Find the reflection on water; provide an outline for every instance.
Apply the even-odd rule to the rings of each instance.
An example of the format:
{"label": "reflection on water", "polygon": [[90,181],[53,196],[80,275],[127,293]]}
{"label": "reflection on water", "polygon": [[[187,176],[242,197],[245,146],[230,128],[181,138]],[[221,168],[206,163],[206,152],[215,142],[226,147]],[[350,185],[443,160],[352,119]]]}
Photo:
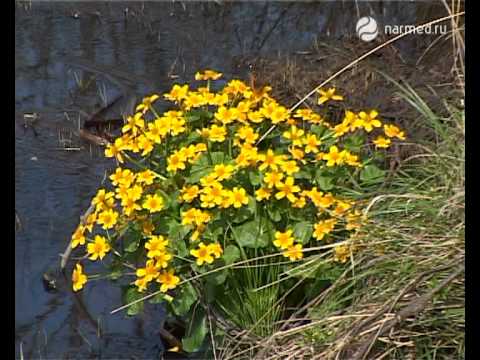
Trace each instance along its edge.
{"label": "reflection on water", "polygon": [[[64,131],[78,127],[78,121],[121,94],[142,96],[151,91],[164,91],[175,82],[189,81],[196,70],[207,67],[224,72],[227,76],[245,76],[246,67],[238,66],[240,57],[254,57],[260,54],[277,55],[308,49],[317,38],[329,34],[336,37],[354,36],[354,22],[358,9],[354,3],[287,3],[283,2],[199,3],[160,2],[143,4],[122,2],[83,3],[33,2],[31,10],[16,7],[15,41],[15,91],[16,123],[15,143],[16,209],[22,221],[22,230],[16,233],[15,344],[17,357],[21,342],[25,358],[157,358],[163,348],[158,333],[164,314],[159,306],[149,305],[143,315],[136,318],[127,318],[121,313],[109,315],[110,311],[119,305],[121,290],[106,281],[92,281],[80,295],[73,295],[68,285],[61,284],[58,293],[46,292],[41,281],[44,272],[55,268],[80,215],[89,206],[89,200],[103,179],[105,171],[115,165],[95,154],[99,152],[76,138],[70,139],[69,147],[82,146],[82,151],[62,151],[57,148],[66,141]],[[23,128],[23,114],[33,112],[40,114],[35,134]],[[404,3],[401,14],[413,16],[415,8]],[[379,5],[360,4],[363,12]],[[392,5],[390,15],[394,20],[396,5]],[[102,269],[89,267],[89,273]]]}

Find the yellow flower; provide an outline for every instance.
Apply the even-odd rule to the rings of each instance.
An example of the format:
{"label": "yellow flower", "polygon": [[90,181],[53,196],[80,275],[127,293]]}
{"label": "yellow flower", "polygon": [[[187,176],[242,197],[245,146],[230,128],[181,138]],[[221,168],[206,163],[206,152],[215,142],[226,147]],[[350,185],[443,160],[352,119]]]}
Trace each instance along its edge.
{"label": "yellow flower", "polygon": [[202,202],[201,206],[209,208],[213,207],[222,203],[224,196],[224,190],[222,184],[216,181],[213,181],[206,187],[202,189],[202,193],[200,197],[201,202]]}
{"label": "yellow flower", "polygon": [[157,212],[162,210],[163,208],[163,198],[160,196],[156,194],[152,195],[147,195],[145,200],[143,204],[143,208],[147,209],[151,213]]}
{"label": "yellow flower", "polygon": [[200,93],[196,92],[192,92],[187,95],[187,96],[185,100],[185,108],[188,109],[200,107],[206,104],[208,102],[207,101],[204,96]]}
{"label": "yellow flower", "polygon": [[384,125],[384,129],[385,135],[386,135],[391,138],[396,137],[401,140],[405,140],[405,135],[404,131],[400,131],[400,129],[394,125],[390,125],[386,124]]}
{"label": "yellow flower", "polygon": [[257,201],[261,201],[265,199],[269,199],[271,195],[271,190],[267,188],[263,188],[263,187],[255,191]]}
{"label": "yellow flower", "polygon": [[142,222],[142,231],[144,235],[151,235],[155,229],[155,227],[151,221],[149,220]]}
{"label": "yellow flower", "polygon": [[168,163],[167,167],[167,171],[171,172],[175,172],[178,170],[184,170],[186,166],[185,165],[184,159],[177,153],[175,153],[170,156],[169,156],[167,161]]}
{"label": "yellow flower", "polygon": [[165,249],[168,244],[168,239],[166,239],[161,235],[155,236],[157,235],[152,235],[154,236],[151,236],[149,241],[145,243],[145,248],[148,250],[147,255],[148,258],[154,258],[160,255]]}
{"label": "yellow flower", "polygon": [[92,232],[94,224],[96,223],[97,219],[97,214],[96,212],[89,214],[84,224],[86,229],[90,232]]}
{"label": "yellow flower", "polygon": [[291,204],[295,208],[301,208],[305,207],[306,203],[306,198],[302,196],[302,197],[297,198],[297,200]]}
{"label": "yellow flower", "polygon": [[312,110],[310,109],[297,109],[294,115],[292,115],[296,118],[300,118],[304,120],[310,120],[311,118],[314,114]]}
{"label": "yellow flower", "polygon": [[334,219],[327,219],[329,220],[324,220],[314,225],[314,230],[313,237],[317,239],[318,240],[322,240],[326,234],[328,234],[332,231],[333,231],[334,227],[338,220]]}
{"label": "yellow flower", "polygon": [[136,185],[126,190],[126,198],[125,196],[122,200],[122,203],[127,200],[131,200],[135,201],[140,199],[143,193],[143,189],[140,185]]}
{"label": "yellow flower", "polygon": [[207,246],[210,253],[214,255],[215,258],[220,258],[223,253],[223,250],[220,244],[218,243],[212,243]]}
{"label": "yellow flower", "polygon": [[340,165],[342,164],[344,160],[342,156],[341,152],[339,152],[337,146],[333,145],[334,146],[330,146],[329,151],[330,152],[323,155],[323,160],[327,160],[327,167],[331,167],[336,165]]}
{"label": "yellow flower", "polygon": [[137,173],[137,181],[138,183],[142,183],[146,185],[150,185],[153,184],[153,180],[154,180],[156,176],[154,172],[148,169],[144,171]]}
{"label": "yellow flower", "polygon": [[208,69],[201,72],[197,72],[195,75],[195,80],[216,80],[220,78],[223,74],[212,70],[208,70]]}
{"label": "yellow flower", "polygon": [[321,142],[319,139],[318,140],[315,134],[309,134],[311,135],[307,135],[303,142],[305,146],[305,151],[308,155],[308,153],[313,153],[315,154],[319,152],[318,146],[322,143]]}
{"label": "yellow flower", "polygon": [[185,159],[189,159],[187,160],[191,163],[194,161],[191,161],[197,157],[196,145],[189,145],[191,146],[181,148],[179,151],[179,155]]}
{"label": "yellow flower", "polygon": [[350,255],[350,250],[348,246],[344,245],[338,245],[333,249],[334,253],[334,260],[341,263],[345,263],[348,259]]}
{"label": "yellow flower", "polygon": [[221,106],[214,115],[215,119],[219,120],[223,125],[226,125],[231,123],[235,120],[239,118],[239,111],[235,108],[226,108],[225,106]]}
{"label": "yellow flower", "polygon": [[343,214],[353,206],[349,203],[344,201],[339,201],[341,200],[337,201],[337,205],[335,209],[333,211],[335,215],[340,216]]}
{"label": "yellow flower", "polygon": [[161,284],[160,291],[162,292],[166,292],[170,289],[174,289],[180,281],[179,277],[174,275],[174,271],[175,270],[171,269],[167,271],[162,271],[159,275],[157,281]]}
{"label": "yellow flower", "polygon": [[216,180],[219,181],[225,180],[231,178],[234,168],[232,165],[228,165],[220,164],[219,165],[215,165],[213,173],[215,177]]}
{"label": "yellow flower", "polygon": [[189,86],[187,85],[181,85],[175,84],[169,93],[163,95],[168,100],[178,102],[186,98],[187,95],[189,90]]}
{"label": "yellow flower", "polygon": [[143,151],[141,155],[144,156],[148,155],[149,153],[153,151],[153,146],[152,142],[148,137],[144,135],[140,135],[138,138],[138,145],[140,150],[144,150]]}
{"label": "yellow flower", "polygon": [[105,150],[105,156],[109,158],[114,156],[119,163],[123,163],[124,161],[122,153],[123,150],[125,150],[125,145],[122,139],[123,138],[117,138],[114,143],[112,143],[108,144]]}
{"label": "yellow flower", "polygon": [[114,226],[117,222],[118,217],[118,213],[112,209],[99,213],[97,223],[101,225],[103,229],[107,230],[113,228]]}
{"label": "yellow flower", "polygon": [[144,113],[152,107],[152,103],[156,101],[159,97],[159,95],[155,94],[151,95],[151,96],[143,98],[142,103],[137,106],[135,110],[136,111],[141,111]]}
{"label": "yellow flower", "polygon": [[155,279],[159,276],[159,271],[158,273],[159,268],[153,259],[149,260],[147,260],[145,268],[137,268],[136,273],[137,277],[144,277],[146,282],[149,282]]}
{"label": "yellow flower", "polygon": [[125,133],[130,132],[135,136],[141,130],[143,130],[145,126],[145,122],[143,118],[142,119],[143,114],[141,113],[137,113],[133,116],[129,116],[127,119],[127,123],[122,127],[122,133]]}
{"label": "yellow flower", "polygon": [[76,248],[79,245],[84,245],[86,241],[86,238],[84,234],[85,229],[86,228],[80,225],[79,225],[73,234],[71,240],[71,245],[72,249]]}
{"label": "yellow flower", "polygon": [[134,284],[138,287],[137,288],[138,292],[142,292],[146,290],[147,288],[148,282],[146,277],[141,277],[137,279]]}
{"label": "yellow flower", "polygon": [[94,243],[89,243],[87,246],[87,252],[90,256],[89,257],[90,260],[97,260],[99,257],[101,261],[102,260],[106,254],[106,253],[110,251],[110,246],[106,241],[106,240],[103,236],[97,235],[95,237]]}
{"label": "yellow flower", "polygon": [[260,123],[264,120],[264,116],[262,112],[260,111],[252,111],[247,114],[248,120],[249,120],[254,123]]}
{"label": "yellow flower", "polygon": [[172,259],[172,255],[165,251],[161,251],[163,252],[159,252],[155,257],[157,267],[161,268],[165,268],[168,267],[168,262]]}
{"label": "yellow flower", "polygon": [[258,155],[258,160],[263,163],[259,166],[259,171],[263,171],[268,168],[269,168],[273,170],[277,170],[279,166],[282,162],[283,160],[283,156],[281,155],[275,155],[275,154],[272,149],[268,149],[266,154],[262,154]]}
{"label": "yellow flower", "polygon": [[118,185],[123,185],[127,187],[129,187],[134,181],[136,176],[130,171],[132,170],[126,169],[122,170],[122,169],[118,167],[115,172],[115,173],[110,176],[110,180],[111,180],[113,185],[117,186]]}
{"label": "yellow flower", "polygon": [[300,169],[297,165],[297,162],[294,160],[290,160],[292,161],[285,161],[285,162],[281,164],[281,168],[286,174],[290,176],[300,171]]}
{"label": "yellow flower", "polygon": [[259,136],[250,126],[244,126],[239,129],[238,130],[235,136],[243,140],[248,144],[252,144],[256,141]]}
{"label": "yellow flower", "polygon": [[75,268],[73,271],[72,275],[72,279],[73,291],[77,292],[75,291],[81,290],[86,283],[87,281],[87,277],[83,272],[81,264],[77,263]]}
{"label": "yellow flower", "polygon": [[222,106],[228,103],[229,99],[227,94],[215,94],[213,98],[209,98],[208,100],[208,104],[210,105],[217,106]]}
{"label": "yellow flower", "polygon": [[170,123],[170,130],[173,136],[176,136],[186,131],[185,124],[186,123],[184,119],[182,118],[173,118]]}
{"label": "yellow flower", "polygon": [[367,115],[367,113],[363,111],[358,114],[358,119],[355,123],[359,127],[363,127],[367,132],[371,132],[372,131],[374,127],[381,127],[382,123],[377,119],[378,113],[376,110],[371,110]]}
{"label": "yellow flower", "polygon": [[329,89],[325,91],[320,89],[318,91],[320,95],[318,100],[318,104],[320,105],[330,100],[340,101],[343,100],[343,96],[339,95],[336,94],[336,89],[334,88],[329,88]]}
{"label": "yellow flower", "polygon": [[275,199],[279,200],[285,197],[292,203],[296,201],[297,199],[294,194],[300,191],[300,187],[296,185],[294,185],[294,178],[292,177],[287,177],[284,183],[282,183],[276,186],[276,187],[279,191],[275,194]]}
{"label": "yellow flower", "polygon": [[207,246],[202,242],[200,242],[199,247],[196,249],[191,249],[190,254],[197,258],[195,263],[199,266],[203,265],[204,262],[211,264],[214,260],[210,251],[209,247]]}
{"label": "yellow flower", "polygon": [[157,120],[153,122],[148,124],[148,130],[145,134],[147,137],[149,139],[155,143],[160,145],[162,141],[162,137],[166,135],[166,132],[164,133],[162,125],[160,121]]}
{"label": "yellow flower", "polygon": [[287,131],[283,132],[283,137],[289,140],[293,143],[294,146],[301,146],[302,144],[302,137],[304,134],[304,130],[300,129],[295,126],[292,126],[289,131]]}
{"label": "yellow flower", "polygon": [[355,166],[360,167],[361,165],[361,163],[359,161],[359,156],[357,155],[352,154],[348,152],[346,152],[344,159],[346,164],[347,164],[351,166]]}
{"label": "yellow flower", "polygon": [[235,186],[229,194],[229,198],[232,204],[235,208],[239,208],[244,205],[248,205],[249,199],[246,193],[245,189],[236,187]]}
{"label": "yellow flower", "polygon": [[293,147],[289,147],[288,150],[291,155],[292,155],[293,159],[300,161],[305,164],[305,161],[303,160],[305,155],[303,151],[301,149]]}
{"label": "yellow flower", "polygon": [[182,218],[182,225],[190,225],[195,223],[195,221],[197,214],[198,210],[194,208],[192,208],[185,211],[184,210],[181,214]]}
{"label": "yellow flower", "polygon": [[277,231],[275,234],[275,238],[274,242],[273,242],[275,246],[281,249],[286,249],[293,245],[294,241],[293,235],[292,237],[293,231],[291,230],[287,230],[287,231],[282,233],[282,232]]}
{"label": "yellow flower", "polygon": [[373,140],[373,142],[377,148],[387,148],[390,146],[391,142],[391,140],[387,138],[382,137],[384,136],[380,136]]}
{"label": "yellow flower", "polygon": [[281,122],[286,121],[289,117],[290,114],[288,109],[283,106],[277,106],[270,115],[270,119],[273,124],[277,124]]}
{"label": "yellow flower", "polygon": [[199,192],[199,187],[196,185],[192,185],[194,186],[184,186],[181,191],[181,199],[189,203],[191,202],[198,196]]}
{"label": "yellow flower", "polygon": [[303,258],[302,246],[301,244],[297,244],[289,247],[287,249],[283,254],[284,257],[288,258],[292,261],[298,260]]}
{"label": "yellow flower", "polygon": [[205,229],[205,225],[201,224],[203,225],[198,225],[196,229],[192,234],[190,237],[190,240],[193,242],[197,241],[202,233]]}
{"label": "yellow flower", "polygon": [[221,142],[225,141],[225,137],[227,133],[227,130],[224,126],[220,127],[216,125],[211,125],[213,126],[209,129],[209,133],[208,137],[210,141],[217,142]]}

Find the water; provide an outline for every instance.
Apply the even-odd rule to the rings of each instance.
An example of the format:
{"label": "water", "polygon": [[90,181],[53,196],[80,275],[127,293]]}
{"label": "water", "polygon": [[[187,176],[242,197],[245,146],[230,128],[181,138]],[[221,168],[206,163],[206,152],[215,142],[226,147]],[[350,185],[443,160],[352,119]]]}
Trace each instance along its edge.
{"label": "water", "polygon": [[[114,167],[113,162],[98,156],[98,150],[75,137],[72,132],[78,125],[79,117],[92,113],[121,94],[141,96],[153,91],[164,92],[175,82],[186,82],[191,80],[195,71],[207,67],[224,72],[226,77],[238,76],[245,77],[247,70],[240,59],[263,55],[278,55],[307,50],[315,40],[326,36],[353,37],[357,10],[355,4],[262,2],[229,4],[164,2],[150,3],[80,3],[34,3],[27,11],[19,4],[16,9],[15,40],[15,92],[16,120],[15,142],[16,210],[22,222],[22,230],[16,233],[15,245],[15,345],[18,358],[21,344],[25,358],[158,358],[164,349],[158,333],[164,317],[163,309],[157,305],[148,305],[144,314],[136,318],[128,318],[122,313],[110,315],[110,311],[121,304],[120,289],[107,281],[92,281],[80,294],[74,294],[64,285],[55,293],[46,292],[41,281],[43,273],[58,266],[60,253],[64,251],[70,236],[105,174]],[[40,113],[35,130],[23,128],[23,113]],[[414,16],[416,9],[406,3],[401,13]],[[360,11],[371,11],[371,5],[360,4]],[[390,18],[395,21],[397,8],[393,7]],[[78,79],[83,79],[89,86],[79,86]],[[86,71],[85,65],[94,66],[93,71]],[[73,151],[60,150],[62,146],[71,147]]]}

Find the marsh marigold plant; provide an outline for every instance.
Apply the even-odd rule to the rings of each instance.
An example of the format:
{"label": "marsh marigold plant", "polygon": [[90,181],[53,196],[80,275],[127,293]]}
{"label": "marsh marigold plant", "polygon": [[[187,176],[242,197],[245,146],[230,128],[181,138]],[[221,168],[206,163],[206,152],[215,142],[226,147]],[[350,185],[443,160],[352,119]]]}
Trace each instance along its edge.
{"label": "marsh marigold plant", "polygon": [[[342,266],[354,255],[355,244],[348,241],[360,231],[366,219],[362,214],[362,203],[346,195],[345,189],[355,186],[369,186],[381,180],[383,172],[375,163],[375,154],[383,154],[397,141],[406,139],[404,132],[394,124],[383,122],[377,109],[356,110],[345,108],[331,120],[332,110],[329,103],[343,104],[344,98],[335,88],[319,90],[316,109],[301,108],[291,111],[270,95],[271,88],[254,89],[240,80],[231,80],[222,87],[217,84],[223,75],[210,69],[195,74],[196,86],[176,83],[168,93],[145,97],[125,123],[116,139],[105,147],[105,155],[118,163],[109,176],[110,184],[98,190],[92,201],[92,211],[73,233],[71,246],[86,255],[73,272],[73,291],[81,290],[87,282],[89,263],[101,261],[107,267],[111,278],[125,282],[127,303],[156,292],[156,299],[168,301],[176,315],[185,315],[202,292],[202,284],[210,283],[219,288],[234,286],[228,282],[237,262],[247,262],[255,257],[276,255],[286,269],[319,254]],[[195,285],[189,280],[196,278]]]}

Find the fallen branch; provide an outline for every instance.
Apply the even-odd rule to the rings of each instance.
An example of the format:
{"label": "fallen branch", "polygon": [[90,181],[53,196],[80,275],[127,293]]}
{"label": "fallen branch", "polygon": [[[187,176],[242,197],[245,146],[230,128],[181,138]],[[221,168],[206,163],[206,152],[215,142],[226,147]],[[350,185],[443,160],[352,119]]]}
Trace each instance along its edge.
{"label": "fallen branch", "polygon": [[[71,241],[70,240],[66,249],[62,255],[61,253],[61,260],[60,267],[62,271],[63,271],[70,256],[73,249],[72,249],[71,245]],[[84,226],[89,215],[94,211],[95,207],[92,203],[90,206],[80,219],[80,225]]]}

